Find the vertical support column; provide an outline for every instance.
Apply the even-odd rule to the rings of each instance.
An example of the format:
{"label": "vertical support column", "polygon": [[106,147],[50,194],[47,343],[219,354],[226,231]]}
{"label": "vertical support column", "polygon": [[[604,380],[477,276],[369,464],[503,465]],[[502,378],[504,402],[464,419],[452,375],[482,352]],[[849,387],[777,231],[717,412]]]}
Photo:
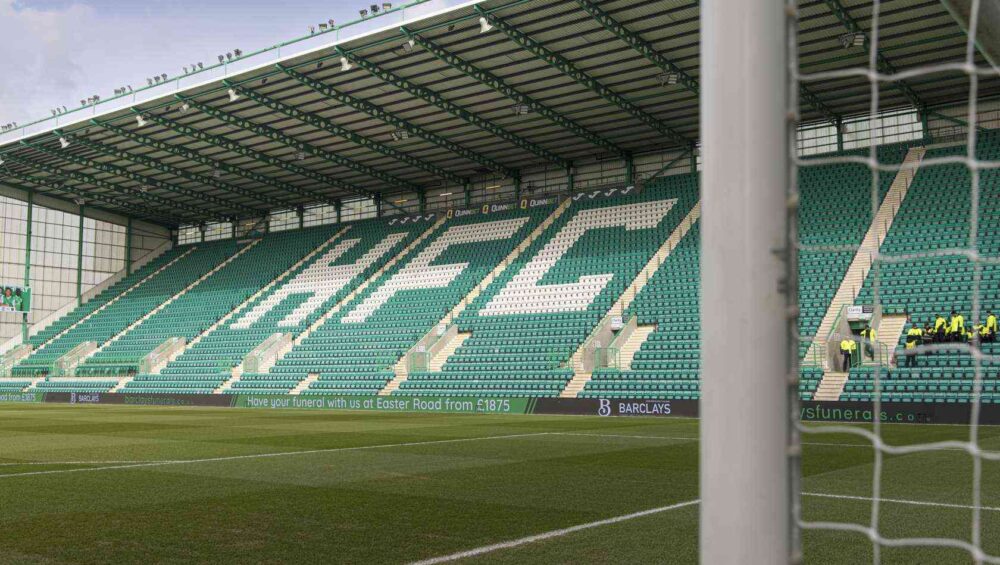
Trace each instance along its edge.
{"label": "vertical support column", "polygon": [[732,320],[732,324],[709,324],[703,329],[700,476],[701,507],[700,526],[701,563],[775,564],[791,561],[790,476],[787,454],[790,411],[786,385],[788,349],[785,303],[786,190],[789,166],[787,121],[788,45],[795,40],[787,35],[785,3],[768,0],[745,0],[701,3],[701,106],[703,163],[701,285],[702,318]]}
{"label": "vertical support column", "polygon": [[300,205],[296,207],[296,211],[298,222],[298,229],[303,229],[304,225],[304,206]]}
{"label": "vertical support column", "polygon": [[77,300],[78,306],[82,305],[82,274],[83,252],[84,246],[83,242],[84,238],[84,205],[80,204],[79,209],[78,249],[77,260],[76,288]]}
{"label": "vertical support column", "polygon": [[376,215],[377,218],[381,218],[383,213],[382,206],[383,202],[383,198],[382,193],[375,193],[374,200]]}
{"label": "vertical support column", "polygon": [[697,167],[698,159],[698,151],[697,147],[692,146],[689,152],[689,162],[690,174],[696,175],[698,171]]}
{"label": "vertical support column", "polygon": [[[30,288],[31,252],[32,228],[33,218],[34,196],[34,191],[29,189],[27,196],[27,211],[25,262],[23,287]],[[28,312],[22,313],[22,343],[27,343],[29,330],[28,325]],[[31,307],[34,308],[37,301],[32,297],[32,303]]]}
{"label": "vertical support column", "polygon": [[336,221],[338,224],[342,222],[342,201],[338,199],[339,200],[335,200]]}
{"label": "vertical support column", "polygon": [[513,179],[514,199],[517,202],[519,202],[521,197],[522,182],[520,174]]}
{"label": "vertical support column", "polygon": [[632,153],[627,153],[625,157],[625,186],[632,186],[634,183],[634,158]]}
{"label": "vertical support column", "polygon": [[471,185],[469,182],[465,182],[463,186],[464,200],[464,207],[467,208],[471,207]]}
{"label": "vertical support column", "polygon": [[199,241],[204,243],[205,239],[206,228],[205,224],[201,224],[197,227],[199,228],[200,237]]}
{"label": "vertical support column", "polygon": [[231,218],[230,223],[230,237],[233,239],[237,238],[236,237],[236,227],[237,221],[235,218]]}
{"label": "vertical support column", "polygon": [[838,118],[835,125],[836,129],[837,147],[837,151],[839,152],[844,150],[843,127],[843,122],[842,118]]}
{"label": "vertical support column", "polygon": [[567,182],[567,189],[570,194],[575,191],[574,167],[571,163],[570,166],[566,168]]}
{"label": "vertical support column", "polygon": [[126,276],[132,273],[132,241],[133,229],[132,218],[128,216],[126,226],[126,235],[125,262]]}
{"label": "vertical support column", "polygon": [[930,131],[928,121],[928,114],[926,108],[922,108],[919,112],[923,134],[923,138],[927,144],[933,143],[933,137]]}
{"label": "vertical support column", "polygon": [[427,202],[426,191],[422,189],[418,192],[419,214],[424,215],[426,212],[426,208]]}

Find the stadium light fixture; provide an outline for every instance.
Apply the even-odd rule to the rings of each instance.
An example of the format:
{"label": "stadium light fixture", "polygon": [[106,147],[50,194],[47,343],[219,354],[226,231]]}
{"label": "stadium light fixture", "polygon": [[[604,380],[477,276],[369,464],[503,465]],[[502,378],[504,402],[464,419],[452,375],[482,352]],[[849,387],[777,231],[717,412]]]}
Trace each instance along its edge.
{"label": "stadium light fixture", "polygon": [[480,33],[484,33],[488,32],[493,29],[493,26],[489,23],[485,17],[480,17],[478,21],[480,25]]}
{"label": "stadium light fixture", "polygon": [[305,160],[306,156],[305,153],[300,151],[301,152],[298,152],[296,156],[297,160],[301,161]]}
{"label": "stadium light fixture", "polygon": [[318,61],[316,65],[316,69],[321,69],[324,65],[324,61]]}
{"label": "stadium light fixture", "polygon": [[79,206],[84,206],[86,202],[85,198],[81,198],[77,197],[79,198],[74,198],[73,202]]}
{"label": "stadium light fixture", "polygon": [[138,127],[144,127],[147,123],[141,114],[140,114],[136,116],[136,119]]}
{"label": "stadium light fixture", "polygon": [[388,2],[384,2],[382,5],[383,12],[384,11],[388,11],[392,9],[392,4]]}
{"label": "stadium light fixture", "polygon": [[58,114],[57,113],[54,109],[50,109],[50,111],[53,117],[54,117]]}
{"label": "stadium light fixture", "polygon": [[413,51],[415,44],[415,40],[411,38],[401,46],[404,52],[409,53]]}
{"label": "stadium light fixture", "polygon": [[335,22],[333,19],[329,19],[328,22],[327,22],[330,28],[333,29],[335,28]]}
{"label": "stadium light fixture", "polygon": [[183,67],[183,71],[185,75],[189,74],[188,68],[189,67],[185,66]]}
{"label": "stadium light fixture", "polygon": [[145,194],[149,189],[149,187],[145,185],[138,185],[137,190],[141,193]]}
{"label": "stadium light fixture", "polygon": [[[5,162],[4,161],[1,157],[0,159],[0,166],[4,165]],[[6,126],[4,126],[4,131],[7,131],[9,128]]]}
{"label": "stadium light fixture", "polygon": [[233,49],[235,50],[233,52],[236,58],[242,57],[243,53],[244,52],[240,49]]}
{"label": "stadium light fixture", "polygon": [[530,113],[531,109],[528,104],[518,103],[513,106],[512,109],[514,115],[526,115]]}
{"label": "stadium light fixture", "polygon": [[352,67],[352,65],[349,60],[345,57],[341,57],[340,61],[341,63],[341,70],[344,71],[349,71]]}
{"label": "stadium light fixture", "polygon": [[60,137],[59,140],[60,145],[62,149],[66,149],[70,146],[70,142],[64,137]]}
{"label": "stadium light fixture", "polygon": [[131,85],[128,85],[128,89],[129,93],[132,93],[133,91],[133,89]]}
{"label": "stadium light fixture", "polygon": [[234,102],[239,99],[239,95],[237,93],[234,89],[230,88],[229,90],[228,88],[228,93],[230,102]]}
{"label": "stadium light fixture", "polygon": [[845,49],[853,47],[860,47],[864,45],[865,41],[865,35],[859,32],[857,33],[848,33],[840,36],[840,42]]}
{"label": "stadium light fixture", "polygon": [[181,107],[180,108],[182,112],[187,112],[190,108],[190,107],[189,103],[185,102],[181,105]]}
{"label": "stadium light fixture", "polygon": [[220,64],[225,62],[225,58],[224,55],[218,55],[218,60]]}
{"label": "stadium light fixture", "polygon": [[361,18],[366,18],[368,14],[368,11],[365,9],[360,9],[359,12]]}
{"label": "stadium light fixture", "polygon": [[65,106],[62,107],[62,112],[64,113],[68,112],[67,107]]}
{"label": "stadium light fixture", "polygon": [[168,78],[168,75],[165,73],[161,75],[161,78],[163,82],[166,82]]}
{"label": "stadium light fixture", "polygon": [[329,27],[328,24],[324,23],[319,23],[321,24],[318,24],[321,31],[321,33],[327,31]]}
{"label": "stadium light fixture", "polygon": [[268,81],[268,77],[263,77],[261,80],[261,85],[266,85]]}
{"label": "stadium light fixture", "polygon": [[202,62],[198,62],[197,65],[200,71],[201,70],[205,67],[204,66]]}
{"label": "stadium light fixture", "polygon": [[373,15],[377,14],[379,10],[379,6],[377,4],[373,4],[371,5],[370,6],[370,11],[372,15]]}
{"label": "stadium light fixture", "polygon": [[153,84],[153,80],[150,78],[146,78],[148,86],[152,86]]}
{"label": "stadium light fixture", "polygon": [[156,84],[159,84],[161,80],[159,76],[155,76],[154,79],[153,79]]}
{"label": "stadium light fixture", "polygon": [[661,86],[676,85],[679,80],[679,74],[675,72],[669,72],[658,75]]}
{"label": "stadium light fixture", "polygon": [[233,57],[233,56],[232,52],[227,52],[226,55],[226,57],[228,61],[232,61]]}

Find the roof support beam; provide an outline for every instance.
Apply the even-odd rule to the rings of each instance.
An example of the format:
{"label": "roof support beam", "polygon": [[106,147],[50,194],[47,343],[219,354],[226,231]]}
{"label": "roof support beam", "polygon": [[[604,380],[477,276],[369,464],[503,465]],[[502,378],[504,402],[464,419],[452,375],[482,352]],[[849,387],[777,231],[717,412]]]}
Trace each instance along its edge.
{"label": "roof support beam", "polygon": [[619,146],[550,108],[539,103],[535,100],[513,88],[491,72],[479,68],[423,37],[410,31],[404,27],[400,30],[410,39],[418,44],[444,63],[481,83],[486,85],[515,102],[526,105],[533,111],[545,117],[554,123],[572,132],[593,144],[618,154],[624,157],[628,152]]}
{"label": "roof support beam", "polygon": [[[178,193],[198,199],[206,199],[204,195],[186,189],[182,189],[170,184],[134,173],[126,169],[111,164],[98,162],[77,156],[65,151],[57,151],[21,140],[21,144],[48,155],[83,167],[95,169],[104,173],[133,181],[142,186],[154,187],[163,190]],[[136,189],[127,189],[133,194],[160,206],[166,206],[175,208],[203,217],[218,217],[224,212],[207,213],[204,208],[176,201]],[[78,180],[92,184],[88,179],[99,180],[94,177],[75,171],[71,172],[52,167],[49,173],[82,176]],[[107,185],[121,187],[116,182],[115,184],[105,181],[98,181]],[[45,170],[40,162],[34,165],[41,170]]]}
{"label": "roof support beam", "polygon": [[401,190],[414,191],[419,190],[419,186],[402,180],[371,167],[334,153],[326,151],[309,143],[303,142],[285,135],[274,128],[256,123],[247,119],[239,117],[220,109],[195,100],[187,96],[176,95],[177,99],[185,102],[216,119],[301,151],[369,176]]}
{"label": "roof support beam", "polygon": [[[331,176],[313,171],[304,167],[292,164],[266,154],[244,147],[239,143],[203,132],[157,115],[151,115],[147,118],[160,124],[170,123],[170,127],[181,133],[206,142],[214,144],[241,155],[286,170],[315,181],[345,190],[366,198],[374,198],[374,193]],[[205,113],[224,121],[229,115],[190,99],[178,96],[182,100]],[[321,158],[325,158],[330,154],[313,146],[296,142],[295,148]],[[309,190],[300,189],[296,191],[331,205],[336,199]]]}
{"label": "roof support beam", "polygon": [[[333,203],[330,199],[318,193],[273,180],[268,177],[244,168],[234,166],[202,156],[200,153],[174,145],[170,145],[146,136],[134,133],[108,123],[96,123],[100,126],[139,143],[146,143],[152,147],[186,157],[210,166],[215,166],[230,173],[237,174],[260,183],[274,187],[287,192],[322,202]],[[263,161],[273,165],[277,163],[285,164],[284,162],[256,152],[224,138],[213,136],[160,115],[150,114],[143,114],[146,119],[175,132],[252,159]],[[301,168],[290,164],[285,170],[298,174]],[[293,205],[290,201],[284,205]]]}
{"label": "roof support beam", "polygon": [[[1000,68],[1000,5],[996,2],[979,2],[978,7],[977,36],[975,40],[976,46],[985,59],[995,68]],[[963,31],[968,35],[974,6],[974,0],[941,0],[943,4]]]}
{"label": "roof support beam", "polygon": [[[866,53],[871,54],[873,47],[869,36],[858,24],[839,0],[825,0],[826,4],[832,13],[850,33],[860,34],[865,38],[863,47]],[[897,80],[892,83],[910,102],[916,109],[922,109],[927,106],[912,89],[903,80]],[[880,72],[890,74],[896,74],[898,69],[875,47],[877,67]]]}
{"label": "roof support beam", "polygon": [[[161,161],[142,155],[138,155],[107,145],[89,140],[82,137],[64,134],[70,139],[84,147],[105,155],[132,161],[152,169],[179,177],[191,182],[195,182],[230,192],[234,192],[234,187],[210,177],[195,174],[163,164]],[[254,215],[268,212],[265,210],[227,201],[210,195],[201,195],[206,201],[250,215]],[[256,198],[252,192],[235,189],[239,193],[252,198]],[[54,130],[57,135],[64,135],[61,130]]]}
{"label": "roof support beam", "polygon": [[650,43],[637,34],[632,32],[606,12],[601,9],[591,0],[576,0],[580,7],[609,31],[627,44],[635,51],[642,55],[668,73],[675,73],[677,77],[677,84],[695,94],[699,94],[700,87],[697,80],[692,77],[676,64],[668,59]]}
{"label": "roof support beam", "polygon": [[[667,58],[648,41],[644,39],[637,33],[631,31],[609,14],[596,5],[593,0],[576,0],[577,4],[610,32],[627,44],[634,50],[656,65],[666,73],[673,73],[677,79],[677,84],[695,94],[699,94],[700,86],[698,81],[687,73],[675,63]],[[837,115],[813,93],[805,85],[800,85],[800,97],[828,120],[834,122],[838,119]]]}
{"label": "roof support beam", "polygon": [[492,25],[506,35],[510,39],[539,59],[551,65],[619,108],[680,146],[689,147],[693,142],[655,117],[635,105],[578,68],[570,61],[535,41],[506,21],[476,5],[474,9]]}
{"label": "roof support beam", "polygon": [[101,210],[112,214],[121,215],[125,209],[132,215],[127,216],[130,222],[133,216],[145,218],[156,223],[166,222],[171,223],[179,222],[177,219],[140,206],[123,203],[102,193],[88,193],[70,186],[65,182],[59,183],[54,177],[42,178],[7,172],[6,175],[23,183],[27,182],[48,189],[43,192],[38,189],[5,180],[0,181],[3,185],[27,192],[34,191],[38,194],[70,203],[67,199],[54,193],[61,192],[69,195],[76,199],[90,200],[90,202],[101,202],[108,206],[96,206],[88,203],[88,208]]}
{"label": "roof support beam", "polygon": [[[164,208],[174,207],[175,203],[157,196],[142,192],[138,190],[106,181],[78,171],[67,171],[58,167],[37,161],[19,154],[16,156],[10,155],[6,156],[12,161],[21,163],[52,175],[71,179],[111,191],[122,196],[132,196],[145,201],[154,206],[153,208],[131,204],[118,203],[117,200],[98,193],[76,192],[86,199],[97,199],[120,206],[131,206],[136,209],[144,210],[143,213],[154,217],[166,217],[178,222],[179,217],[160,211]],[[202,212],[198,214],[199,219],[211,217]]]}
{"label": "roof support beam", "polygon": [[464,179],[430,163],[397,150],[382,143],[360,135],[316,114],[302,111],[296,107],[290,106],[270,97],[256,92],[247,87],[223,79],[224,84],[264,106],[331,134],[335,136],[342,137],[358,145],[383,154],[416,167],[457,185],[463,184]]}
{"label": "roof support beam", "polygon": [[569,161],[542,147],[504,129],[498,125],[449,101],[430,89],[420,86],[352,53],[345,50],[338,46],[336,50],[347,59],[381,80],[395,86],[411,95],[421,99],[492,134],[563,168],[569,165]]}
{"label": "roof support beam", "polygon": [[400,130],[406,131],[413,135],[421,138],[473,162],[477,163],[494,171],[501,172],[508,177],[512,177],[517,174],[514,169],[510,169],[496,161],[466,148],[384,110],[380,107],[365,100],[360,99],[341,92],[326,84],[311,78],[295,70],[279,64],[278,69],[299,82],[317,92],[376,118]]}

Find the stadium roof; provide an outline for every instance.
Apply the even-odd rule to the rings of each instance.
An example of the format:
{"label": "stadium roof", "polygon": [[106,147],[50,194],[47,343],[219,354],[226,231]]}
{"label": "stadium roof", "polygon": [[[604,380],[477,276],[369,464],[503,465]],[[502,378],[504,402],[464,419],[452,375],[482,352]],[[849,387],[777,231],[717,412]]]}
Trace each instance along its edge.
{"label": "stadium roof", "polygon": [[[281,58],[272,50],[221,65],[0,135],[0,183],[68,199],[168,226],[234,218],[259,217],[267,211],[380,193],[387,209],[393,207],[391,195],[464,184],[468,178],[494,174],[515,177],[522,168],[546,164],[567,168],[574,160],[696,145],[698,134],[698,3],[669,0],[489,0],[474,2]],[[965,33],[938,0],[882,0],[877,58],[883,73],[894,73],[928,64],[964,60]],[[865,0],[819,0],[800,2],[800,64],[803,74],[867,66],[872,2]],[[802,91],[803,121],[822,121],[869,112],[870,84],[862,75],[808,83]],[[879,104],[884,109],[965,102],[969,86],[967,76],[953,72],[882,85]],[[980,98],[1000,92],[996,76],[979,80]]]}

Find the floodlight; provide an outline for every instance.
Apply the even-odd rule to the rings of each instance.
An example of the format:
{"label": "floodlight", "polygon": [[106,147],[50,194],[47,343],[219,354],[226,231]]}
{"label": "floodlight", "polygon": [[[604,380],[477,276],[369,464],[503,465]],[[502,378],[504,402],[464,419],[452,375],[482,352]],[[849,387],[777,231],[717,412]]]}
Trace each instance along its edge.
{"label": "floodlight", "polygon": [[128,89],[129,93],[132,93],[133,91],[133,89],[131,85],[128,85]]}
{"label": "floodlight", "polygon": [[150,78],[146,78],[148,86],[152,86],[153,84],[153,80]]}
{"label": "floodlight", "polygon": [[392,4],[388,2],[383,2],[382,7],[383,11],[388,11],[392,9]]}
{"label": "floodlight", "polygon": [[345,57],[341,57],[340,61],[341,63],[341,70],[343,71],[347,71],[351,69],[352,65],[349,60]]}
{"label": "floodlight", "polygon": [[233,59],[233,55],[232,52],[227,52],[226,55],[227,60],[231,61]]}
{"label": "floodlight", "polygon": [[844,48],[857,47],[863,46],[865,42],[865,35],[860,32],[855,33],[848,33],[840,36],[839,40]]}
{"label": "floodlight", "polygon": [[241,49],[234,49],[233,54],[234,52],[235,57],[241,57],[243,53]]}
{"label": "floodlight", "polygon": [[360,11],[359,9],[359,13],[361,17],[362,18],[363,18],[367,17],[368,13],[369,12],[365,9],[361,9]]}
{"label": "floodlight", "polygon": [[379,8],[377,4],[374,4],[370,5],[370,10],[373,15],[378,13],[379,9]]}
{"label": "floodlight", "polygon": [[305,160],[306,157],[305,153],[300,151],[300,152],[297,153],[297,160],[301,161]]}
{"label": "floodlight", "polygon": [[230,102],[234,102],[239,99],[239,95],[237,93],[234,89],[230,88],[228,91]]}
{"label": "floodlight", "polygon": [[56,110],[52,109],[50,111],[53,117],[57,115],[57,114]]}
{"label": "floodlight", "polygon": [[333,29],[335,26],[335,22],[333,19],[329,19],[327,23],[328,23],[331,29]]}
{"label": "floodlight", "polygon": [[141,114],[136,116],[136,119],[138,127],[144,127],[147,123],[144,119],[142,115]]}
{"label": "floodlight", "polygon": [[515,115],[527,115],[531,111],[530,107],[526,104],[518,103],[513,106],[512,110]]}
{"label": "floodlight", "polygon": [[323,67],[324,65],[324,61],[318,61],[316,65],[316,69],[319,69]]}
{"label": "floodlight", "polygon": [[678,84],[679,78],[679,74],[675,72],[669,72],[658,75],[661,86],[674,85]]}
{"label": "floodlight", "polygon": [[485,17],[480,17],[478,21],[480,25],[480,33],[485,33],[493,29],[493,27],[488,21]]}
{"label": "floodlight", "polygon": [[62,112],[65,113],[68,111],[66,106],[63,106],[62,108]]}
{"label": "floodlight", "polygon": [[263,77],[261,80],[261,85],[266,85],[268,80],[268,78],[267,77]]}
{"label": "floodlight", "polygon": [[226,58],[222,55],[218,55],[218,59],[219,63],[224,63],[225,59]]}
{"label": "floodlight", "polygon": [[86,100],[82,99],[80,101],[82,107],[86,106]]}
{"label": "floodlight", "polygon": [[393,133],[393,137],[397,140],[405,140],[409,138],[409,132],[404,129],[398,129]]}
{"label": "floodlight", "polygon": [[321,31],[325,31],[328,30],[329,25],[325,23],[321,23],[320,22],[319,27]]}
{"label": "floodlight", "polygon": [[204,67],[203,63],[201,62],[197,63],[199,70],[202,70]]}
{"label": "floodlight", "polygon": [[141,193],[145,194],[144,193],[148,192],[149,188],[148,186],[144,185],[138,185],[137,190]]}
{"label": "floodlight", "polygon": [[190,105],[186,102],[184,102],[180,107],[182,112],[186,112],[190,109]]}
{"label": "floodlight", "polygon": [[65,149],[70,146],[70,142],[63,137],[60,137],[59,140],[60,145],[62,149]]}
{"label": "floodlight", "polygon": [[162,80],[165,82],[167,81],[168,77],[169,76],[165,73],[161,75]]}
{"label": "floodlight", "polygon": [[187,75],[189,73],[188,68],[187,66],[184,66],[183,69],[184,74]]}
{"label": "floodlight", "polygon": [[315,26],[309,26],[310,35],[315,34]]}
{"label": "floodlight", "polygon": [[410,39],[402,45],[403,50],[407,53],[413,52],[412,51],[415,45],[415,41],[414,39]]}
{"label": "floodlight", "polygon": [[154,79],[153,79],[156,84],[159,84],[161,80],[159,76],[155,76]]}

